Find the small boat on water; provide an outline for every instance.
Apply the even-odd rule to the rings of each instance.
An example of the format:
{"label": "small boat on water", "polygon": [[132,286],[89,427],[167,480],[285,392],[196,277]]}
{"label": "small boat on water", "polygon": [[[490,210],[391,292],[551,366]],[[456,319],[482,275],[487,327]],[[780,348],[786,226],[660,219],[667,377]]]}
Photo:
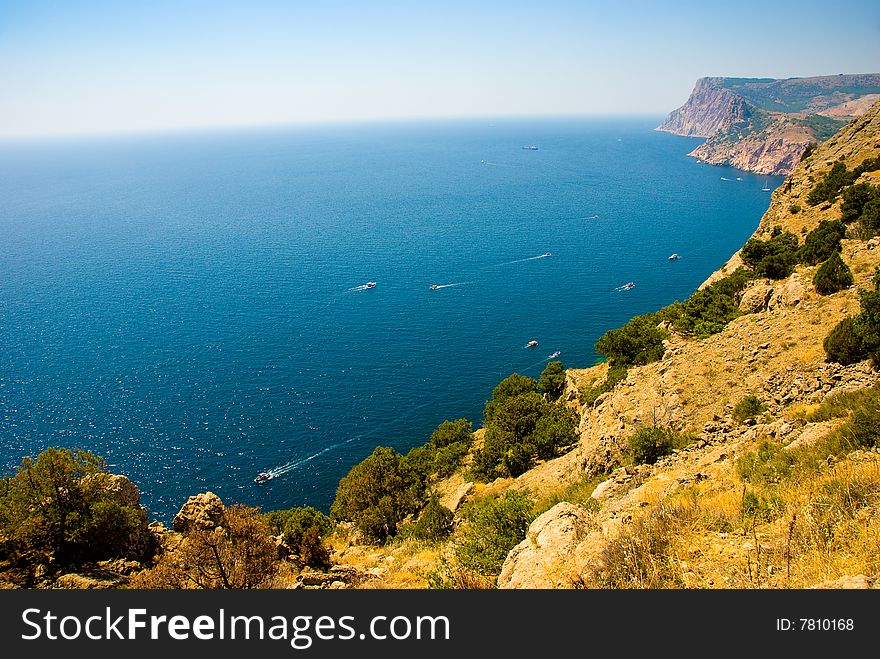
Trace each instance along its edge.
{"label": "small boat on water", "polygon": [[550,356],[549,354],[548,359],[554,359],[560,356],[561,354],[561,352],[559,351],[555,351],[557,352],[553,352]]}
{"label": "small boat on water", "polygon": [[370,289],[376,287],[377,283],[378,282],[371,281],[364,284],[364,286],[365,288]]}
{"label": "small boat on water", "polygon": [[431,290],[436,290],[440,288],[440,286],[438,285],[433,284],[429,286]]}
{"label": "small boat on water", "polygon": [[524,150],[538,150],[539,147],[535,145],[523,145],[522,148]]}
{"label": "small boat on water", "polygon": [[260,472],[253,481],[256,483],[261,483],[270,480],[276,476],[268,472]]}
{"label": "small boat on water", "polygon": [[681,258],[679,254],[675,253],[672,253],[668,258],[668,260],[675,261],[673,260],[678,260]]}
{"label": "small boat on water", "polygon": [[622,286],[623,290],[630,290],[634,288],[635,287],[635,283],[633,282],[629,282],[625,284]]}
{"label": "small boat on water", "polygon": [[534,340],[530,340],[526,345],[527,348],[535,347],[538,345],[538,341]]}
{"label": "small boat on water", "polygon": [[550,252],[546,252],[541,255],[543,257],[548,257],[552,256],[552,253]]}

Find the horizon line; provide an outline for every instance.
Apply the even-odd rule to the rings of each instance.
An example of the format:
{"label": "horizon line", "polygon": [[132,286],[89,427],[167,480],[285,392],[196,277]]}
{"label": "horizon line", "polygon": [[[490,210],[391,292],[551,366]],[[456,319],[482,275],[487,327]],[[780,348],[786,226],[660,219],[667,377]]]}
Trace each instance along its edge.
{"label": "horizon line", "polygon": [[377,117],[357,117],[333,119],[306,119],[302,120],[256,123],[187,124],[176,126],[136,127],[128,128],[30,133],[19,134],[13,133],[6,134],[0,133],[0,143],[14,143],[89,138],[135,137],[142,136],[221,131],[297,128],[312,128],[377,124],[398,124],[418,122],[471,121],[487,120],[500,121],[534,119],[564,119],[612,117],[659,117],[667,115],[668,111],[608,112],[570,112],[548,113],[497,114],[447,115],[424,115]]}

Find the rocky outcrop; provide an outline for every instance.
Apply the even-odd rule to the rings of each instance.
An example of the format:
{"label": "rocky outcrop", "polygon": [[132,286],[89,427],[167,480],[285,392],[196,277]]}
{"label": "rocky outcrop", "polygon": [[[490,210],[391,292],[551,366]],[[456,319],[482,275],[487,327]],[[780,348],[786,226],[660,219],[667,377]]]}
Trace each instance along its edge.
{"label": "rocky outcrop", "polygon": [[656,129],[684,136],[704,137],[708,140],[688,154],[708,164],[727,165],[762,174],[785,175],[791,173],[808,145],[826,139],[826,130],[867,112],[880,89],[880,74],[861,75],[779,80],[765,79],[734,79],[711,77],[699,79],[686,103],[672,112]]}
{"label": "rocky outcrop", "polygon": [[748,106],[742,98],[718,85],[722,78],[699,78],[686,104],[675,110],[656,129],[684,136],[709,137],[718,132],[725,131],[745,120],[749,112]]}
{"label": "rocky outcrop", "polygon": [[498,587],[507,589],[522,588],[549,588],[572,587],[579,577],[578,567],[572,563],[571,558],[576,549],[579,556],[584,557],[586,552],[581,546],[590,533],[596,531],[592,517],[585,509],[563,501],[539,516],[529,527],[526,538],[508,554],[498,578]]}
{"label": "rocky outcrop", "polygon": [[176,532],[185,533],[197,528],[208,530],[213,530],[221,523],[225,510],[221,499],[211,491],[190,496],[173,520],[173,527]]}

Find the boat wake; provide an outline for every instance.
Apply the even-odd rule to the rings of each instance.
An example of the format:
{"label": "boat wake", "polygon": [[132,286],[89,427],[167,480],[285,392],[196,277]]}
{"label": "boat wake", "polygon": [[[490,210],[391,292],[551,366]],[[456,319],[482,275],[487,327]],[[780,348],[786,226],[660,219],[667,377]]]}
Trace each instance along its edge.
{"label": "boat wake", "polygon": [[629,282],[625,284],[614,289],[616,291],[625,291],[633,289],[635,286],[634,282]]}
{"label": "boat wake", "polygon": [[546,252],[546,253],[536,256],[520,259],[510,261],[498,264],[494,266],[487,266],[490,267],[498,267],[520,263],[542,259],[552,256],[552,252]]}
{"label": "boat wake", "polygon": [[446,288],[453,287],[461,286],[470,284],[472,282],[452,282],[454,283],[440,284],[432,284],[430,287],[431,290],[437,290]]}
{"label": "boat wake", "polygon": [[347,289],[349,292],[360,291],[368,290],[375,287],[376,284],[372,282],[368,282],[368,283]]}
{"label": "boat wake", "polygon": [[317,458],[331,451],[355,441],[359,437],[353,437],[345,441],[328,446],[321,450],[306,457],[292,461],[283,465],[261,472],[261,476],[266,475],[259,480],[263,481],[268,480],[281,476],[297,469]]}

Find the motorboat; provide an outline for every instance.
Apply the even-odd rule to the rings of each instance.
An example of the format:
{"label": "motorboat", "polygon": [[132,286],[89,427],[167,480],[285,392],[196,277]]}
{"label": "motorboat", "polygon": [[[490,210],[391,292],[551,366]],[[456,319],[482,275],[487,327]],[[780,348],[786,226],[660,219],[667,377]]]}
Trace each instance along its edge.
{"label": "motorboat", "polygon": [[530,340],[526,345],[526,347],[532,348],[530,347],[535,347],[538,345],[538,341],[534,340]]}
{"label": "motorboat", "polygon": [[260,472],[253,481],[256,483],[261,483],[270,480],[275,477],[273,473],[267,472]]}
{"label": "motorboat", "polygon": [[560,356],[561,354],[561,352],[560,351],[556,351],[549,355],[548,359],[554,359]]}
{"label": "motorboat", "polygon": [[433,290],[437,290],[441,287],[438,285],[432,284],[431,286],[430,284],[430,289]]}
{"label": "motorboat", "polygon": [[635,283],[633,282],[629,282],[623,285],[623,290],[630,290],[634,288],[635,287]]}
{"label": "motorboat", "polygon": [[364,285],[365,288],[370,289],[376,287],[377,283],[377,282],[370,281],[365,284]]}
{"label": "motorboat", "polygon": [[552,256],[552,253],[550,252],[546,252],[541,255],[543,257],[548,257]]}
{"label": "motorboat", "polygon": [[522,148],[524,150],[538,150],[538,146],[534,145],[523,145]]}
{"label": "motorboat", "polygon": [[672,253],[668,258],[668,260],[675,261],[673,260],[678,260],[681,258],[679,254],[675,253]]}

